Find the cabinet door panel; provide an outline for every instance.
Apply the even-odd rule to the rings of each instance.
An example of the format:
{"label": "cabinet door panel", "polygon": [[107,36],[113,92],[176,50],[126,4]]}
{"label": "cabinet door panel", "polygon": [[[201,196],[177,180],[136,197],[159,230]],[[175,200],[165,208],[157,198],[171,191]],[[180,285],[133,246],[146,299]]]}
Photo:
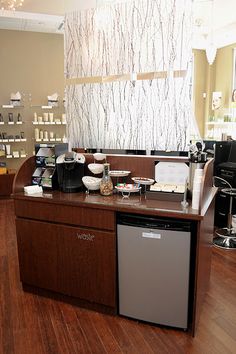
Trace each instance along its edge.
{"label": "cabinet door panel", "polygon": [[21,281],[33,285],[51,290],[58,290],[56,275],[58,271],[57,256],[57,238],[52,226],[49,231],[47,223],[40,223],[27,220],[23,220],[16,218],[16,227],[20,273]]}
{"label": "cabinet door panel", "polygon": [[60,260],[60,288],[71,295],[76,296],[91,301],[111,306],[115,306],[115,279],[116,269],[115,234],[113,233],[81,228],[66,227],[60,230],[60,247],[58,250],[58,257]]}
{"label": "cabinet door panel", "polygon": [[21,219],[17,219],[17,233],[21,274],[21,280],[27,283],[56,291],[83,299],[113,307],[116,302],[115,296],[116,290],[116,249],[115,234],[111,232],[66,226]]}

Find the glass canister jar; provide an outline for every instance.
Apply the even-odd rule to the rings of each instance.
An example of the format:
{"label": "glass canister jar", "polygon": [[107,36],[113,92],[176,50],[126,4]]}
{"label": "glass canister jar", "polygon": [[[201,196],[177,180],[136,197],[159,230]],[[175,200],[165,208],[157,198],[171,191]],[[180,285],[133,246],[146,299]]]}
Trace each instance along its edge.
{"label": "glass canister jar", "polygon": [[110,164],[108,163],[104,163],[104,168],[103,175],[102,179],[100,183],[100,191],[101,195],[108,196],[113,194],[113,185],[112,180],[109,174],[110,168]]}

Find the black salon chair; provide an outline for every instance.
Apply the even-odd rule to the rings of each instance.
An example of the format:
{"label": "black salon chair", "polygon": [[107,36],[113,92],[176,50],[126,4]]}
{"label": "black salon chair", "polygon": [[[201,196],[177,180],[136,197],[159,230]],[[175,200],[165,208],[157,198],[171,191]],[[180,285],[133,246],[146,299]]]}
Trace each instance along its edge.
{"label": "black salon chair", "polygon": [[227,222],[227,226],[223,228],[216,229],[215,233],[216,237],[213,240],[213,245],[216,247],[224,249],[236,249],[236,231],[232,226],[232,213],[233,199],[236,195],[236,188],[232,188],[232,187],[229,182],[219,177],[214,177],[214,179],[216,179],[220,180],[225,184],[226,184],[230,187],[221,189],[221,192],[229,196],[229,209]]}

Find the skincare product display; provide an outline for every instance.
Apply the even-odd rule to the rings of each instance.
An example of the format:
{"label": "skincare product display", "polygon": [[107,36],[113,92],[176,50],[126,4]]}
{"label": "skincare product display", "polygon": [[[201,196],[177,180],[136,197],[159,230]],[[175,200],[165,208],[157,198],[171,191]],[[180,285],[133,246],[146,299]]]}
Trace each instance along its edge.
{"label": "skincare product display", "polygon": [[12,150],[12,154],[13,158],[19,158],[20,156],[20,154],[18,150],[14,150],[13,152]]}
{"label": "skincare product display", "polygon": [[10,98],[10,105],[14,106],[15,107],[20,106],[21,104],[21,96],[20,92],[15,92],[17,93],[11,93]]}
{"label": "skincare product display", "polygon": [[13,117],[13,113],[8,113],[8,123],[13,123],[14,122]]}
{"label": "skincare product display", "polygon": [[46,141],[48,141],[48,131],[44,131],[43,134],[43,139]]}
{"label": "skincare product display", "polygon": [[54,115],[51,111],[49,114],[49,121],[51,124],[54,120]]}
{"label": "skincare product display", "polygon": [[43,140],[43,131],[41,128],[39,131],[39,139],[42,140]]}
{"label": "skincare product display", "polygon": [[35,134],[34,134],[36,142],[38,139],[39,141],[39,129],[37,128],[35,128]]}
{"label": "skincare product display", "polygon": [[64,112],[62,115],[62,121],[61,119],[62,124],[66,124],[66,115]]}
{"label": "skincare product display", "polygon": [[38,122],[37,114],[38,113],[34,112],[34,121],[35,123]]}
{"label": "skincare product display", "polygon": [[11,145],[6,144],[5,146],[6,150],[6,155],[9,155],[7,156],[11,155]]}
{"label": "skincare product display", "polygon": [[0,132],[0,141],[3,142],[17,142],[26,141],[25,134],[23,131],[22,132],[14,134],[13,136],[13,134],[9,134],[6,132]]}
{"label": "skincare product display", "polygon": [[43,115],[43,119],[45,123],[48,122],[49,114],[46,112],[44,112]]}
{"label": "skincare product display", "polygon": [[20,113],[18,113],[17,118],[17,123],[21,123],[22,122],[22,118]]}
{"label": "skincare product display", "polygon": [[56,93],[53,94],[49,96],[47,96],[48,100],[48,106],[55,107],[59,106],[58,105],[59,95]]}

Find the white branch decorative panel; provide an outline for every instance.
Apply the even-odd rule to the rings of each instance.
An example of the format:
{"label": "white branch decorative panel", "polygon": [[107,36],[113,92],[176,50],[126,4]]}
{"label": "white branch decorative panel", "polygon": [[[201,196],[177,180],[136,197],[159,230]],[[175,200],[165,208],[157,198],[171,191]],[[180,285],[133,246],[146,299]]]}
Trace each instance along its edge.
{"label": "white branch decorative panel", "polygon": [[[182,150],[186,149],[189,139],[189,125],[195,121],[192,115],[190,95],[190,78],[191,68],[189,64],[191,56],[191,8],[192,0],[144,0],[105,6],[99,9],[93,9],[73,13],[66,16],[65,36],[65,62],[67,78],[83,78],[95,76],[103,76],[120,75],[133,72],[143,73],[156,71],[165,73],[162,79],[140,80],[134,82],[124,81],[95,84],[68,85],[66,94],[68,127],[68,137],[70,146],[93,148],[129,149]],[[173,70],[186,70],[187,76],[179,78],[173,77]],[[102,19],[105,12],[106,16]]]}
{"label": "white branch decorative panel", "polygon": [[186,148],[188,141],[187,127],[189,126],[190,110],[189,87],[185,83],[183,78],[175,79],[171,78],[165,80],[161,79],[132,82],[115,82],[103,84],[94,84],[72,85],[67,88],[68,105],[67,118],[71,146],[76,146],[94,148],[148,149],[163,150],[169,149],[174,150],[183,150]]}
{"label": "white branch decorative panel", "polygon": [[65,69],[67,78],[116,75],[132,72],[145,72],[186,69],[189,58],[191,31],[191,0],[144,0],[103,6],[98,8],[67,14],[65,20]]}

